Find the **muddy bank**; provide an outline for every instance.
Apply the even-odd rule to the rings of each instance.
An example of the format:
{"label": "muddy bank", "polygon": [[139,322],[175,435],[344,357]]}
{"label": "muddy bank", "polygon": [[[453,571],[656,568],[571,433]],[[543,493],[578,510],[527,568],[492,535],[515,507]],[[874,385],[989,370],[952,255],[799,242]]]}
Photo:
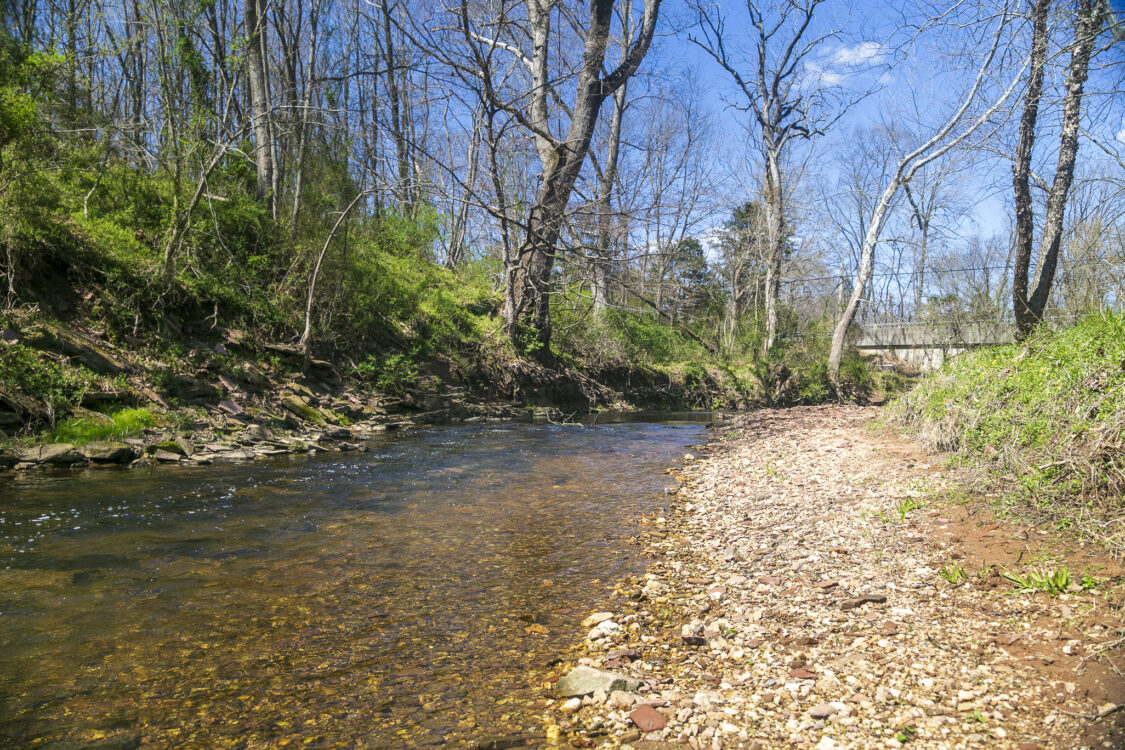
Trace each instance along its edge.
{"label": "muddy bank", "polygon": [[[1121,747],[1125,683],[1116,667],[1122,633],[1123,569],[1103,554],[1047,529],[1022,527],[994,517],[983,500],[963,494],[957,477],[936,457],[924,455],[912,444],[870,429],[875,410],[851,406],[766,410],[742,417],[678,470],[674,501],[666,514],[649,519],[644,543],[657,560],[644,577],[622,583],[615,598],[586,620],[585,644],[542,677],[542,696],[553,733],[576,747],[809,748],[927,747],[1032,748]],[[1011,578],[1057,575],[1071,574],[1059,592],[1023,591]],[[576,667],[603,670],[631,682],[574,684]]]}
{"label": "muddy bank", "polygon": [[[527,361],[497,362],[484,357],[475,362],[438,359],[413,367],[392,383],[384,371],[378,384],[362,378],[354,364],[313,359],[292,346],[259,341],[242,331],[227,329],[216,332],[217,341],[192,341],[160,353],[130,341],[111,341],[97,331],[33,321],[22,327],[3,330],[0,346],[21,354],[26,368],[43,367],[43,378],[23,378],[48,391],[63,382],[85,379],[76,397],[63,406],[51,403],[48,394],[0,380],[0,472],[65,467],[227,462],[294,453],[363,450],[363,442],[377,432],[416,425],[573,418],[600,409],[750,407],[751,401],[710,376],[677,378],[641,367],[586,372],[563,363],[552,369]],[[152,424],[125,434],[115,434],[114,412],[129,408],[143,410]],[[92,442],[51,437],[50,425],[69,418],[83,423],[81,432],[105,435]]]}

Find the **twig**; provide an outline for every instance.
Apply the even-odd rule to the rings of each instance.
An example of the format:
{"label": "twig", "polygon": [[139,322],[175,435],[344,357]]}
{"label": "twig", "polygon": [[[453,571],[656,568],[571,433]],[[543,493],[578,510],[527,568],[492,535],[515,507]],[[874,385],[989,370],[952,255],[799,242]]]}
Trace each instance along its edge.
{"label": "twig", "polygon": [[1088,660],[1096,658],[1100,656],[1104,653],[1118,647],[1125,642],[1125,636],[1113,641],[1101,644],[1101,648],[1095,650],[1081,658],[1075,670],[1082,668]]}

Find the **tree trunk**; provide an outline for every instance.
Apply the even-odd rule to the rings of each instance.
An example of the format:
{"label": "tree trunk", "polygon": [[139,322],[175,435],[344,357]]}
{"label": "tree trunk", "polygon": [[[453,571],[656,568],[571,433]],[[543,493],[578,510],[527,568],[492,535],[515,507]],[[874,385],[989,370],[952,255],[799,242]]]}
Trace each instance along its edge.
{"label": "tree trunk", "polygon": [[1036,320],[1028,306],[1028,275],[1034,235],[1034,221],[1030,183],[1030,168],[1037,124],[1038,110],[1041,98],[1047,43],[1047,23],[1052,0],[1037,0],[1032,11],[1033,32],[1029,76],[1020,123],[1019,137],[1013,169],[1014,198],[1016,223],[1015,234],[1016,257],[1013,284],[1013,306],[1018,336],[1025,336],[1034,327]]}
{"label": "tree trunk", "polygon": [[413,193],[411,183],[410,159],[402,109],[403,105],[398,75],[390,10],[385,0],[381,4],[383,17],[384,45],[384,61],[386,66],[388,103],[390,107],[391,124],[391,133],[396,149],[397,180],[394,192],[398,196],[404,215],[413,216]]}
{"label": "tree trunk", "polygon": [[318,16],[319,8],[314,5],[310,22],[310,36],[309,49],[305,75],[305,88],[298,116],[299,130],[296,166],[294,178],[294,191],[290,219],[290,243],[295,242],[298,235],[301,204],[304,179],[304,169],[307,151],[309,125],[309,115],[312,105],[312,96],[315,78]]}
{"label": "tree trunk", "polygon": [[901,184],[901,168],[884,191],[872,214],[861,250],[860,264],[855,285],[836,326],[830,347],[828,362],[829,377],[838,395],[842,395],[839,374],[846,337],[873,272],[876,247],[896,194]]}
{"label": "tree trunk", "polygon": [[767,263],[764,295],[765,303],[766,333],[760,354],[765,357],[774,345],[777,336],[778,320],[778,301],[780,289],[780,277],[784,251],[783,230],[784,191],[781,180],[780,155],[775,149],[769,148],[766,155],[766,171],[764,176],[765,208],[767,252]]}
{"label": "tree trunk", "polygon": [[529,119],[543,166],[540,187],[526,225],[527,233],[517,252],[509,279],[511,287],[503,313],[505,333],[517,348],[545,361],[551,361],[550,337],[549,289],[557,243],[571,193],[588,153],[600,107],[639,67],[653,36],[660,0],[646,0],[642,29],[622,61],[612,73],[603,77],[602,72],[612,22],[613,0],[592,0],[573,107],[566,137],[560,141],[551,137],[546,127],[547,61],[550,7],[541,0],[531,0],[529,7],[534,51],[532,70],[536,89],[532,91]]}
{"label": "tree trunk", "polygon": [[321,267],[326,254],[337,232],[352,209],[367,193],[364,191],[357,194],[344,210],[340,214],[328,235],[317,258],[312,271],[306,303],[304,326],[298,345],[305,357],[308,358],[312,324],[311,319],[316,292],[317,284]]}
{"label": "tree trunk", "polygon": [[[915,260],[915,274],[917,281],[915,289],[915,301],[914,315],[916,316],[922,307],[924,296],[925,266],[928,249],[928,237],[932,213],[929,209],[933,206],[933,201],[926,201],[925,206],[916,201],[909,185],[905,184],[904,189],[905,195],[911,207],[913,218],[921,235],[918,255]],[[900,306],[903,301],[900,294]]]}
{"label": "tree trunk", "polygon": [[484,126],[483,121],[483,112],[476,110],[474,114],[474,123],[470,138],[467,169],[465,181],[464,196],[455,212],[445,266],[455,268],[463,261],[465,253],[465,239],[469,208],[470,196],[474,193],[479,165],[481,143]]}
{"label": "tree trunk", "polygon": [[[1064,226],[1064,212],[1073,178],[1078,148],[1082,100],[1095,41],[1102,22],[1101,14],[1093,8],[1092,0],[1079,0],[1076,11],[1074,43],[1066,83],[1059,151],[1055,174],[1048,197],[1040,244],[1034,289],[1027,297],[1027,282],[1030,246],[1019,245],[1016,261],[1016,279],[1013,285],[1013,298],[1018,338],[1026,337],[1042,319],[1050,295],[1058,260]],[[1034,130],[1036,110],[1031,117],[1031,129]],[[1021,119],[1021,147],[1023,140],[1023,123]]]}
{"label": "tree trunk", "polygon": [[247,36],[247,64],[252,113],[252,122],[255,140],[256,189],[258,200],[268,199],[272,214],[274,210],[274,175],[275,171],[271,120],[262,37],[263,24],[260,15],[259,0],[244,0],[244,20]]}
{"label": "tree trunk", "polygon": [[612,225],[611,198],[616,180],[621,138],[622,123],[626,101],[627,82],[614,93],[614,106],[611,120],[606,160],[599,187],[598,206],[598,229],[592,276],[593,304],[595,315],[601,314],[608,306],[610,267],[610,250]]}

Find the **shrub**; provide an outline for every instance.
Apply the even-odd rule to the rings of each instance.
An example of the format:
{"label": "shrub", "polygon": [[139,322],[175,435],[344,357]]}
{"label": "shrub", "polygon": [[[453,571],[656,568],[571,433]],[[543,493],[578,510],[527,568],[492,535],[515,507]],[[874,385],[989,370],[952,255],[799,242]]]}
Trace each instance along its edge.
{"label": "shrub", "polygon": [[49,420],[53,422],[54,416],[80,403],[83,396],[93,383],[96,376],[83,368],[70,366],[19,343],[7,346],[0,346],[0,386],[39,401],[46,405]]}

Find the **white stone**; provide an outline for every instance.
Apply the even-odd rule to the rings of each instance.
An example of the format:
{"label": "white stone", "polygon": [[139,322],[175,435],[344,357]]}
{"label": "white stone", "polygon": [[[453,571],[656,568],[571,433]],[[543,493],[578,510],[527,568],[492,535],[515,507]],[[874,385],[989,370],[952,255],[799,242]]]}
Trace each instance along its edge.
{"label": "white stone", "polygon": [[566,701],[559,706],[559,711],[565,714],[572,714],[577,712],[581,708],[582,702],[580,698],[575,697]]}

